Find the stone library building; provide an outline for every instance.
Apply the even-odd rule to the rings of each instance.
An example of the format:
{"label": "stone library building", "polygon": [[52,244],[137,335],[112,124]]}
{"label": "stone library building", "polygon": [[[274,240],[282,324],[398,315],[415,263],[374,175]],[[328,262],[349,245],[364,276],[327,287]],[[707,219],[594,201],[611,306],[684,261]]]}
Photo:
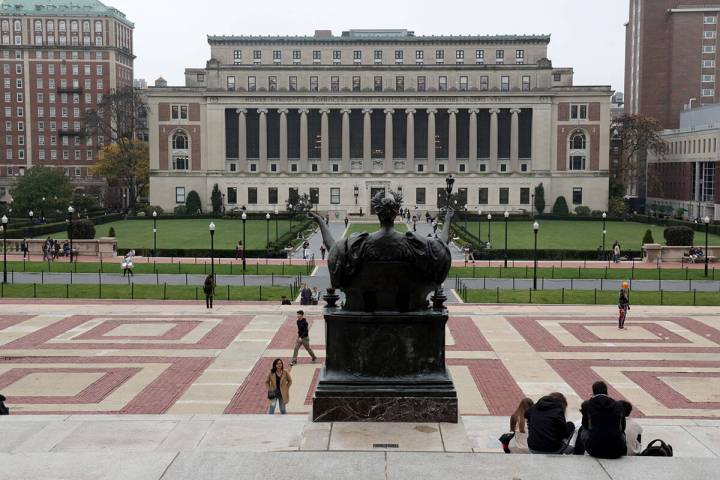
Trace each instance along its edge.
{"label": "stone library building", "polygon": [[558,196],[564,196],[571,210],[580,205],[599,210],[607,209],[610,108],[610,86],[574,86],[572,68],[555,68],[547,57],[549,35],[471,36],[421,36],[407,30],[349,30],[337,35],[320,29],[311,36],[208,36],[211,54],[204,68],[186,68],[184,86],[169,86],[161,77],[148,92],[151,166],[150,203],[169,210],[184,203],[189,192],[198,191],[205,210],[210,209],[210,195],[215,183],[221,190],[225,210],[282,211],[292,192],[307,194],[318,209],[335,217],[369,211],[373,195],[386,189],[401,191],[407,205],[422,211],[435,211],[447,176],[452,173],[459,193],[466,196],[468,210],[488,212],[530,212],[534,188],[542,182],[548,210]]}

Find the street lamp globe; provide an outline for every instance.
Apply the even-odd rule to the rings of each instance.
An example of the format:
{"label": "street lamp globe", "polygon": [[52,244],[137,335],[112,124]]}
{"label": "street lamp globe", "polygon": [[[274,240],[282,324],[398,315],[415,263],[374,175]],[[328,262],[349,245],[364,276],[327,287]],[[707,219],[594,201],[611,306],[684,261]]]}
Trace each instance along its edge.
{"label": "street lamp globe", "polygon": [[267,219],[265,220],[270,220],[270,213],[267,213],[265,218]]}
{"label": "street lamp globe", "polygon": [[492,218],[492,214],[488,214],[487,217],[488,220],[491,220]]}
{"label": "street lamp globe", "polygon": [[29,215],[31,219],[34,215],[34,212],[31,210],[30,209],[29,214]]}
{"label": "street lamp globe", "polygon": [[504,216],[506,219],[509,218],[509,214],[510,215],[508,211],[505,211],[504,214]]}
{"label": "street lamp globe", "polygon": [[8,217],[5,215],[3,215],[1,220],[3,225],[7,225],[8,221]]}
{"label": "street lamp globe", "polygon": [[536,233],[539,229],[539,224],[538,222],[534,222],[533,227],[533,229]]}
{"label": "street lamp globe", "polygon": [[279,213],[278,209],[276,208],[275,207],[274,214],[276,215],[280,214]]}
{"label": "street lamp globe", "polygon": [[211,222],[209,225],[209,230],[210,232],[214,232],[216,228],[215,224],[213,223],[215,222]]}
{"label": "street lamp globe", "polygon": [[153,217],[157,217],[158,213],[157,215],[157,211],[153,211],[152,215]]}
{"label": "street lamp globe", "polygon": [[707,216],[703,219],[705,224],[709,224],[710,223],[710,219],[709,216]]}
{"label": "street lamp globe", "polygon": [[478,209],[478,215],[481,216],[482,214],[482,210],[480,209]]}
{"label": "street lamp globe", "polygon": [[75,211],[75,209],[71,206],[69,206],[67,211],[68,211],[69,214],[73,214]]}
{"label": "street lamp globe", "polygon": [[241,218],[244,222],[247,218],[247,215],[244,211],[241,216]]}
{"label": "street lamp globe", "polygon": [[604,211],[602,214],[602,218],[605,219],[607,218],[607,215]]}
{"label": "street lamp globe", "polygon": [[604,230],[602,231],[603,235],[606,235],[608,233],[606,232],[608,231]]}

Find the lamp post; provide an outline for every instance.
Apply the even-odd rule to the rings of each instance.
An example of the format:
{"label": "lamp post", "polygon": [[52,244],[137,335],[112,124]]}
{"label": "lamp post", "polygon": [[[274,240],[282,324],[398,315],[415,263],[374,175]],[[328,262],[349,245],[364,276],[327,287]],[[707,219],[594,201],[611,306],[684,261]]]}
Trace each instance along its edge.
{"label": "lamp post", "polygon": [[478,209],[478,239],[480,243],[481,241],[481,232],[482,214],[482,210],[480,209]]}
{"label": "lamp post", "polygon": [[293,206],[292,204],[288,204],[289,215],[289,219],[290,231],[292,235],[293,212]]}
{"label": "lamp post", "polygon": [[156,225],[157,219],[157,211],[153,211],[152,215],[153,217],[153,257],[157,257],[157,223]]}
{"label": "lamp post", "polygon": [[270,219],[270,213],[266,213],[266,249],[269,249],[269,237]]}
{"label": "lamp post", "polygon": [[[29,214],[30,222],[30,228],[32,228],[33,224],[33,218],[34,214],[33,210],[30,210],[28,214]],[[29,262],[30,260],[30,250],[29,245],[25,248],[27,248],[27,258]],[[30,232],[33,230],[27,230]]]}
{"label": "lamp post", "polygon": [[214,273],[214,236],[216,227],[214,223],[212,221],[209,225],[210,238],[211,248],[211,274],[214,281],[215,276]]}
{"label": "lamp post", "polygon": [[535,221],[533,225],[534,237],[534,258],[533,281],[533,290],[537,290],[537,239],[539,228],[539,224]]}
{"label": "lamp post", "polygon": [[508,262],[508,249],[507,251],[508,243],[508,226],[509,212],[505,210],[504,214],[505,226],[505,235],[504,256],[504,267],[507,268]]}
{"label": "lamp post", "polygon": [[605,248],[606,244],[606,232],[607,234],[606,227],[606,221],[607,215],[604,211],[602,214],[603,223],[602,234],[602,250],[604,258],[606,256],[606,252]]}
{"label": "lamp post", "polygon": [[243,228],[243,248],[242,255],[243,273],[246,269],[246,252],[247,248],[246,241],[246,225],[247,215],[244,211],[241,216]]}
{"label": "lamp post", "polygon": [[276,243],[277,243],[279,238],[278,231],[278,220],[279,212],[277,208],[276,207],[274,211],[275,219],[275,227],[276,239]]}
{"label": "lamp post", "polygon": [[488,214],[487,216],[488,224],[488,246],[490,249],[491,245],[491,226],[492,214]]}
{"label": "lamp post", "polygon": [[2,221],[3,237],[3,284],[7,284],[7,239],[8,217],[3,214],[1,221]]}
{"label": "lamp post", "polygon": [[45,218],[44,212],[46,197],[43,196],[42,198],[42,202],[40,214],[40,218],[43,223]]}
{"label": "lamp post", "polygon": [[708,215],[703,219],[705,224],[705,241],[704,264],[704,274],[707,278],[708,274],[708,265],[709,259],[708,254],[709,256],[708,247],[708,238],[710,219]]}
{"label": "lamp post", "polygon": [[533,192],[531,195],[531,218],[534,219],[534,209],[535,211],[534,200],[535,195]]}
{"label": "lamp post", "polygon": [[69,232],[70,250],[70,255],[69,259],[71,263],[73,260],[73,252],[74,254],[73,247],[73,216],[75,209],[71,206],[69,206],[67,212],[68,210],[69,227],[68,234]]}

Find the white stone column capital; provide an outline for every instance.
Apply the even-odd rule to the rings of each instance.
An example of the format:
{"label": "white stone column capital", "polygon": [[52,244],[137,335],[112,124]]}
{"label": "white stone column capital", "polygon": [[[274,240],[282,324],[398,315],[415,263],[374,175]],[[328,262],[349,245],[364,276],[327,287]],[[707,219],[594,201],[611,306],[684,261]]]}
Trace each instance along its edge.
{"label": "white stone column capital", "polygon": [[438,113],[438,110],[435,108],[427,108],[426,111],[428,115],[433,114],[433,115]]}
{"label": "white stone column capital", "polygon": [[478,114],[480,110],[477,108],[471,108],[468,110],[469,114],[473,115],[477,115]]}
{"label": "white stone column capital", "polygon": [[268,109],[266,108],[258,108],[257,110],[258,114],[266,114],[268,113]]}
{"label": "white stone column capital", "polygon": [[329,115],[330,113],[330,109],[328,108],[321,108],[320,110],[319,108],[319,113],[323,115]]}
{"label": "white stone column capital", "polygon": [[500,113],[500,109],[498,108],[491,108],[489,111],[490,114],[492,115],[496,115]]}
{"label": "white stone column capital", "polygon": [[448,110],[448,114],[455,115],[459,113],[459,110],[456,108],[449,108]]}
{"label": "white stone column capital", "polygon": [[287,108],[281,108],[277,109],[278,113],[282,115],[287,115],[289,113],[289,109]]}
{"label": "white stone column capital", "polygon": [[237,110],[236,108],[236,113],[239,114],[247,114],[247,109],[243,108],[238,108]]}
{"label": "white stone column capital", "polygon": [[387,108],[382,111],[387,115],[388,114],[394,114],[395,112],[395,110],[391,108]]}
{"label": "white stone column capital", "polygon": [[362,111],[363,114],[372,114],[373,110],[372,108],[363,108]]}
{"label": "white stone column capital", "polygon": [[305,107],[303,107],[298,109],[299,114],[303,114],[307,115],[308,114],[310,109]]}
{"label": "white stone column capital", "polygon": [[416,109],[414,108],[409,108],[404,110],[407,115],[414,115],[416,113]]}
{"label": "white stone column capital", "polygon": [[346,113],[347,115],[351,114],[351,108],[342,108],[341,110],[340,108],[340,113],[345,115]]}
{"label": "white stone column capital", "polygon": [[511,114],[514,115],[519,115],[517,114],[521,113],[521,109],[517,108],[511,108],[510,111]]}

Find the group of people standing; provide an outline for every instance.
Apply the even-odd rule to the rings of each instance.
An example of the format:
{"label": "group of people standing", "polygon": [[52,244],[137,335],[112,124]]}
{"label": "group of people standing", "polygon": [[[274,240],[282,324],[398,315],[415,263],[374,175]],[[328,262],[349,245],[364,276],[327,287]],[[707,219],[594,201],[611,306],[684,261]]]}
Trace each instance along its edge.
{"label": "group of people standing", "polygon": [[592,396],[582,403],[580,411],[582,418],[579,427],[566,419],[567,401],[563,393],[555,392],[542,397],[536,402],[529,398],[523,399],[510,419],[510,434],[503,435],[503,448],[506,453],[583,454],[587,453],[593,457],[610,459],[619,458],[626,455],[638,455],[642,449],[642,427],[631,417],[632,405],[624,400],[615,400],[608,395],[607,385],[601,381],[592,384]]}
{"label": "group of people standing", "polygon": [[[70,246],[68,240],[62,243],[58,240],[48,237],[42,247],[43,257],[43,261],[50,261],[57,260],[58,258],[70,255]],[[23,251],[24,259],[28,252],[27,240],[22,241],[24,245]]]}

